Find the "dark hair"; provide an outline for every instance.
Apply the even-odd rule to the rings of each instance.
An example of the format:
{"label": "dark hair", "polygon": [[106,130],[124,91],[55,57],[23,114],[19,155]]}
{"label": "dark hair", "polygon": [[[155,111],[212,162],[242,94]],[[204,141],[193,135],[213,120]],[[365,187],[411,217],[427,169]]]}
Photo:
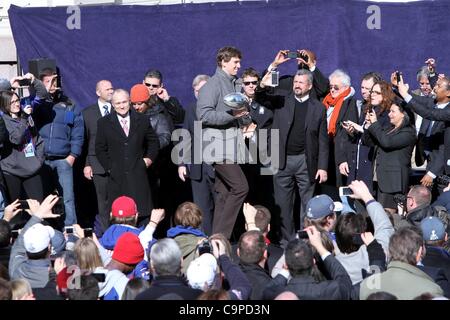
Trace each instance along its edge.
{"label": "dark hair", "polygon": [[260,205],[255,205],[254,207],[257,211],[255,217],[255,224],[258,229],[263,233],[268,232],[268,227],[270,223],[271,219],[271,214],[269,210],[265,207]]}
{"label": "dark hair", "polygon": [[45,68],[41,70],[38,76],[39,80],[41,80],[42,81],[44,77],[56,75],[57,74],[56,70],[55,70],[51,68]]}
{"label": "dark hair", "polygon": [[391,237],[389,243],[389,257],[390,261],[399,261],[416,266],[416,257],[419,250],[423,245],[423,238],[422,231],[418,228],[414,226],[408,226],[398,229]]}
{"label": "dark hair", "polygon": [[254,77],[260,80],[260,77],[258,73],[255,69],[250,67],[250,68],[245,69],[242,74],[241,78],[244,79],[246,77]]}
{"label": "dark hair", "polygon": [[311,247],[303,241],[299,239],[294,239],[289,242],[286,248],[285,253],[285,257],[286,263],[290,272],[293,277],[303,275],[310,275],[314,264],[313,261],[313,253]]}
{"label": "dark hair", "polygon": [[390,293],[384,291],[380,291],[371,294],[365,299],[368,300],[398,300],[398,298]]}
{"label": "dark hair", "polygon": [[11,284],[7,281],[3,279],[0,279],[0,300],[12,300],[12,289]]}
{"label": "dark hair", "polygon": [[116,217],[112,216],[110,222],[111,225],[116,224],[123,224],[125,225],[136,226],[136,216],[122,217]]}
{"label": "dark hair", "polygon": [[216,57],[217,65],[222,68],[222,61],[227,62],[228,62],[233,58],[237,58],[242,59],[242,55],[240,51],[237,48],[233,47],[222,47],[218,52]]}
{"label": "dark hair", "polygon": [[[388,112],[392,104],[394,103],[395,99],[395,95],[389,83],[383,80],[377,80],[379,81],[374,81],[374,86],[373,84],[372,90],[375,85],[379,85],[380,87],[380,91],[383,99],[380,105],[380,109],[378,113],[376,114],[378,115],[384,112]],[[365,113],[367,113],[369,106],[366,106],[364,112]]]}
{"label": "dark hair", "polygon": [[347,254],[354,252],[359,250],[360,246],[354,244],[353,239],[353,235],[360,234],[366,231],[367,226],[365,218],[360,214],[353,214],[344,214],[339,216],[336,223],[335,232],[336,238],[336,242],[340,251]]}
{"label": "dark hair", "polygon": [[50,252],[47,246],[46,248],[39,252],[33,253],[27,251],[26,253],[28,258],[31,260],[37,260],[46,259],[48,256]]}
{"label": "dark hair", "polygon": [[8,246],[9,244],[10,246],[11,236],[11,229],[10,224],[6,221],[4,220],[0,220],[0,248],[3,248]]}
{"label": "dark hair", "polygon": [[1,91],[0,94],[0,111],[1,111],[6,114],[9,115],[11,114],[11,103],[13,96],[15,96],[19,99],[21,98],[15,92],[11,91]]}
{"label": "dark hair", "polygon": [[180,204],[177,209],[175,213],[174,220],[175,225],[190,226],[194,228],[199,228],[201,224],[202,220],[202,214],[201,210],[195,203],[191,202],[185,202]]}
{"label": "dark hair", "polygon": [[144,279],[140,278],[135,278],[128,281],[128,282],[122,295],[121,300],[135,300],[136,296],[150,287],[150,285],[148,281]]}
{"label": "dark hair", "polygon": [[97,279],[91,275],[81,275],[79,280],[80,288],[72,289],[68,288],[67,292],[67,296],[68,300],[97,300],[99,295],[99,288]]}
{"label": "dark hair", "polygon": [[263,258],[264,252],[266,248],[265,242],[263,234],[259,231],[255,230],[251,230],[246,232],[242,234],[238,242],[239,253],[239,257],[242,262],[249,264],[256,264]]}
{"label": "dark hair", "polygon": [[162,84],[163,77],[162,74],[159,70],[153,69],[151,69],[147,71],[144,77],[144,79],[147,78],[154,78],[159,79]]}
{"label": "dark hair", "polygon": [[223,289],[212,289],[207,291],[206,291],[199,295],[197,299],[198,300],[230,300],[230,298],[227,291]]}
{"label": "dark hair", "polygon": [[365,80],[368,80],[373,79],[374,82],[378,82],[382,80],[382,76],[377,72],[369,72],[365,74],[364,74],[361,80],[361,82]]}

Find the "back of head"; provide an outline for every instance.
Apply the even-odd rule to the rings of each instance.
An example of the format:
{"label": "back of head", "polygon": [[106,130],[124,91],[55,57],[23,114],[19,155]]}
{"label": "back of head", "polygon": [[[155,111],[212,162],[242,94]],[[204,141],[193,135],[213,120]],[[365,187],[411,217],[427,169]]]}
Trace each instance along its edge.
{"label": "back of head", "polygon": [[390,293],[383,291],[379,291],[369,295],[366,300],[398,300],[398,298]]}
{"label": "back of head", "polygon": [[257,211],[255,217],[255,224],[258,229],[263,233],[265,233],[269,232],[269,226],[271,219],[271,214],[269,210],[265,207],[260,205],[255,205],[254,207]]}
{"label": "back of head", "polygon": [[310,275],[313,267],[313,253],[311,247],[303,241],[299,239],[296,239],[289,242],[287,246],[285,251],[285,255],[286,263],[290,272],[293,277],[297,276],[306,275]]}
{"label": "back of head", "polygon": [[257,264],[263,259],[266,248],[264,237],[262,233],[255,230],[254,230],[243,233],[241,236],[238,243],[239,257],[242,262],[248,264]]}
{"label": "back of head", "polygon": [[13,300],[20,300],[24,297],[33,293],[31,287],[29,283],[26,279],[17,279],[10,282],[12,290]]}
{"label": "back of head", "polygon": [[180,275],[181,269],[181,260],[182,256],[181,251],[177,244],[175,240],[168,238],[163,239],[159,240],[151,247],[150,256],[150,261],[152,270],[155,276],[173,275],[177,276]]}
{"label": "back of head", "polygon": [[215,233],[209,237],[209,241],[216,240],[220,241],[224,246],[225,248],[225,255],[228,255],[226,256],[231,257],[232,249],[231,250],[231,245],[228,239],[221,233]]}
{"label": "back of head", "polygon": [[80,238],[76,243],[74,248],[74,252],[77,260],[77,263],[81,270],[89,271],[93,271],[95,268],[103,266],[102,260],[98,249],[95,243],[92,239],[88,238]]}
{"label": "back of head", "polygon": [[197,300],[230,300],[230,298],[227,291],[223,289],[211,289],[209,290],[204,292],[200,295],[198,296]]}
{"label": "back of head", "polygon": [[136,225],[138,211],[137,210],[137,206],[135,202],[132,198],[125,196],[121,196],[116,198],[112,204],[111,209],[111,224],[124,224],[134,226]]}
{"label": "back of head", "polygon": [[180,204],[177,209],[175,213],[174,220],[175,225],[179,225],[187,227],[199,228],[201,224],[202,220],[202,214],[201,210],[195,203],[191,202],[185,202]]}
{"label": "back of head", "polygon": [[0,279],[0,300],[12,300],[12,290],[11,286],[9,282],[3,279]]}
{"label": "back of head", "polygon": [[3,248],[9,246],[11,242],[11,228],[8,222],[4,220],[0,220],[0,248]]}
{"label": "back of head", "polygon": [[77,288],[68,288],[67,292],[67,296],[68,300],[98,300],[99,294],[99,288],[97,279],[91,275],[81,275],[79,281],[80,286]]}
{"label": "back of head", "polygon": [[136,265],[144,259],[145,253],[139,238],[137,235],[131,232],[125,232],[118,239],[113,252],[112,259],[123,264],[131,267]]}
{"label": "back of head", "polygon": [[420,185],[415,185],[410,188],[408,195],[408,196],[413,198],[416,206],[414,207],[423,207],[431,204],[432,196],[430,191],[427,187]]}
{"label": "back of head", "polygon": [[443,246],[446,240],[446,229],[444,224],[442,220],[435,216],[431,216],[425,218],[421,221],[420,226],[422,232],[423,238],[426,244],[432,246]]}
{"label": "back of head", "polygon": [[186,273],[186,277],[191,288],[198,289],[205,291],[211,288],[216,278],[218,266],[216,258],[212,254],[208,253],[204,253],[190,263],[187,269]]}
{"label": "back of head", "polygon": [[54,229],[49,226],[45,226],[40,223],[36,223],[26,230],[23,237],[24,245],[27,255],[30,260],[37,260],[44,259],[48,258],[50,252],[49,247],[51,243],[51,240],[55,233]]}
{"label": "back of head", "polygon": [[299,300],[298,296],[294,293],[290,291],[285,291],[276,296],[274,300]]}
{"label": "back of head", "polygon": [[343,214],[338,217],[335,229],[336,241],[340,251],[347,254],[357,251],[361,246],[354,244],[353,239],[353,235],[364,233],[366,230],[366,222],[364,218],[361,214]]}
{"label": "back of head", "polygon": [[405,263],[410,264],[415,266],[417,262],[416,258],[419,251],[419,249],[423,246],[422,231],[416,227],[410,226],[399,228],[391,237],[389,243],[389,257],[390,261],[399,261]]}
{"label": "back of head", "polygon": [[122,300],[135,300],[136,296],[150,287],[150,285],[148,281],[144,279],[140,278],[136,278],[129,280],[122,295],[121,301]]}

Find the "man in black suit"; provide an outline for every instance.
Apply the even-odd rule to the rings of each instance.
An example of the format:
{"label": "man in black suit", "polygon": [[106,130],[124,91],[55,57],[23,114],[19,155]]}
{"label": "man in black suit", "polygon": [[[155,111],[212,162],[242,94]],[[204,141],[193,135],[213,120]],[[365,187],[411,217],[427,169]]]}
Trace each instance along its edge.
{"label": "man in black suit", "polygon": [[443,150],[439,151],[444,154],[439,156],[443,159],[444,170],[447,175],[450,174],[450,108],[448,107],[450,103],[450,78],[442,76],[436,83],[433,89],[435,96],[434,100],[428,97],[422,97],[408,94],[409,86],[401,81],[398,85],[399,94],[401,95],[407,104],[406,107],[410,109],[425,119],[436,121],[442,121],[444,124]]}
{"label": "man in black suit", "polygon": [[97,131],[97,120],[111,113],[111,100],[114,89],[111,82],[107,80],[100,80],[96,86],[96,93],[98,97],[98,102],[84,109],[82,113],[83,115],[85,126],[85,141],[88,141],[88,147],[86,160],[83,172],[86,179],[93,180],[96,192],[98,208],[98,214],[96,218],[96,233],[99,238],[109,226],[109,216],[110,208],[108,208],[107,189],[108,178],[106,173],[96,156],[95,147],[95,143]]}
{"label": "man in black suit", "polygon": [[[313,74],[308,70],[302,69],[297,71],[293,81],[292,91],[283,96],[275,96],[272,104],[274,115],[272,129],[279,129],[279,141],[278,145],[279,159],[279,170],[274,176],[274,189],[275,203],[280,210],[281,220],[282,244],[286,245],[289,241],[295,238],[295,225],[293,216],[295,184],[297,186],[301,201],[300,216],[300,228],[306,215],[305,208],[306,204],[313,196],[316,181],[323,184],[327,179],[328,155],[328,142],[326,112],[324,105],[314,98],[310,98],[309,94],[313,86]],[[270,77],[266,76],[261,83],[261,87],[267,86]]]}
{"label": "man in black suit", "polygon": [[159,146],[158,138],[146,116],[130,110],[130,102],[129,93],[122,89],[118,89],[113,92],[112,102],[115,111],[98,120],[98,125],[95,147],[97,157],[100,163],[108,174],[108,207],[110,207],[113,200],[120,196],[125,195],[131,197],[136,201],[139,213],[139,225],[145,224],[153,207],[150,189],[147,177],[146,170],[155,160],[158,154]]}

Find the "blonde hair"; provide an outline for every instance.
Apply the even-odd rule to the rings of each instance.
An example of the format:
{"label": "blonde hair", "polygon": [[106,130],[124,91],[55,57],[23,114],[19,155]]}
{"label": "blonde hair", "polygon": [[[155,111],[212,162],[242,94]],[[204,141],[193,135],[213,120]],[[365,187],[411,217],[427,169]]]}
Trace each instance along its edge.
{"label": "blonde hair", "polygon": [[84,271],[94,271],[98,267],[103,267],[103,263],[98,249],[95,243],[92,239],[88,238],[80,238],[76,243],[74,248],[74,252],[76,257],[79,268]]}
{"label": "blonde hair", "polygon": [[13,296],[12,300],[21,300],[24,296],[33,294],[31,286],[27,280],[23,279],[15,279],[17,280],[13,280],[10,282],[12,291],[12,296]]}

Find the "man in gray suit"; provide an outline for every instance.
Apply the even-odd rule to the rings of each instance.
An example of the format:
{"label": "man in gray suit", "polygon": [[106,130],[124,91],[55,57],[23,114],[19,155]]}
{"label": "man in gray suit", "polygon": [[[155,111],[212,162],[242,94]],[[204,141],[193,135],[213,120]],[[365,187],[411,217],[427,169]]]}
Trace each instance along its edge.
{"label": "man in gray suit", "polygon": [[[214,158],[214,167],[216,175],[215,188],[217,194],[212,233],[222,233],[230,239],[238,213],[248,193],[248,184],[244,174],[236,160],[236,137],[238,126],[237,118],[249,113],[232,111],[225,104],[223,100],[226,95],[235,92],[240,92],[241,88],[236,81],[242,55],[240,51],[233,47],[223,47],[218,51],[216,72],[200,90],[196,108],[197,117],[203,124],[203,128],[217,129],[214,135],[218,134],[219,138],[214,141],[221,143],[219,152],[224,156]],[[231,144],[233,147],[228,148]]]}

